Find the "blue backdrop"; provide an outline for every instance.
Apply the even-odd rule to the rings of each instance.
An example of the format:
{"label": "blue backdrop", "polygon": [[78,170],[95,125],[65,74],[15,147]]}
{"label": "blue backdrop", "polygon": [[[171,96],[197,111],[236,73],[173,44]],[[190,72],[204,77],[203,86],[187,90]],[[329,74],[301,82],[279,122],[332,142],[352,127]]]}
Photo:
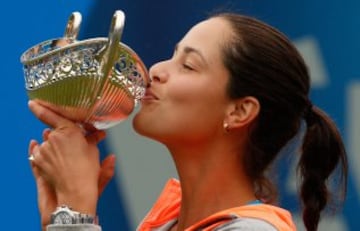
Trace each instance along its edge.
{"label": "blue backdrop", "polygon": [[[62,36],[67,19],[71,12],[80,11],[83,16],[83,23],[79,37],[84,38],[107,35],[112,15],[116,9],[123,9],[127,16],[123,39],[125,43],[131,46],[143,59],[147,66],[171,55],[174,45],[191,26],[216,9],[233,10],[257,17],[275,26],[287,34],[304,54],[314,75],[312,98],[315,103],[324,109],[334,118],[340,129],[348,147],[351,166],[347,201],[338,222],[334,227],[339,227],[343,230],[356,230],[360,228],[355,211],[360,209],[359,199],[360,177],[357,168],[360,160],[357,154],[360,150],[359,144],[360,126],[358,121],[360,92],[358,60],[360,35],[360,2],[356,0],[341,1],[281,0],[272,1],[250,0],[237,1],[195,0],[169,1],[164,0],[152,1],[141,0],[59,1],[33,0],[35,1],[10,1],[4,6],[0,17],[2,24],[2,32],[1,41],[3,45],[1,64],[3,83],[0,99],[3,111],[0,115],[3,122],[2,148],[3,165],[0,171],[3,180],[0,194],[2,201],[0,213],[4,224],[10,230],[40,230],[36,199],[36,191],[27,158],[27,145],[30,138],[40,138],[43,125],[32,116],[27,107],[27,98],[24,88],[22,67],[19,61],[21,53],[34,44],[47,39]],[[110,185],[101,198],[99,212],[104,230],[129,230],[129,215],[123,207],[121,193],[117,187],[119,179],[115,179]],[[284,206],[290,208],[295,214],[299,211],[295,201],[296,192],[291,184],[291,173],[284,170],[280,179],[283,196],[281,201]],[[106,141],[101,147],[106,154]]]}

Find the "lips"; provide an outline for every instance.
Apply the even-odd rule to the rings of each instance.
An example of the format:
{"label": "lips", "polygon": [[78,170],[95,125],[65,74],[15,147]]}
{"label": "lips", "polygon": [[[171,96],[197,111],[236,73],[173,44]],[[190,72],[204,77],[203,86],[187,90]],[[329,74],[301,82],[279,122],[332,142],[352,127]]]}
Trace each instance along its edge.
{"label": "lips", "polygon": [[142,96],[142,100],[158,100],[159,98],[148,88],[145,93],[143,97]]}

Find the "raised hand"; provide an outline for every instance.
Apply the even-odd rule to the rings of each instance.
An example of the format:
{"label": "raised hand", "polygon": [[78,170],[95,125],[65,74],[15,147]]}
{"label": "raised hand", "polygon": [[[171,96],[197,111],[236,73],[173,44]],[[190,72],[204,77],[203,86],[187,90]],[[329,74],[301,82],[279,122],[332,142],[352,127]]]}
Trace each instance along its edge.
{"label": "raised hand", "polygon": [[95,215],[98,197],[114,174],[115,156],[110,154],[100,166],[99,153],[97,145],[105,136],[105,132],[96,130],[90,133],[85,134],[83,129],[75,123],[64,118],[35,102],[30,102],[29,107],[36,117],[46,124],[50,126],[52,130],[47,129],[43,133],[43,142],[40,144],[34,140],[29,143],[29,153],[34,156],[31,164],[38,190],[38,202],[43,226],[49,223],[50,213],[54,211],[57,205],[65,204],[80,212]]}

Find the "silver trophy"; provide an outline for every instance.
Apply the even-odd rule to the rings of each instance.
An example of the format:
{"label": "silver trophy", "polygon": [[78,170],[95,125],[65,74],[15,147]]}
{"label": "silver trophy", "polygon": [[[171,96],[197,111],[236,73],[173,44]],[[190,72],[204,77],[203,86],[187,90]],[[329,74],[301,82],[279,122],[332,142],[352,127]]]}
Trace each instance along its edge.
{"label": "silver trophy", "polygon": [[125,20],[125,14],[119,10],[114,13],[111,24],[108,38],[95,38],[79,41],[77,37],[81,22],[81,13],[73,12],[69,18],[65,31],[64,37],[45,41],[33,46],[22,54],[21,61],[24,66],[25,85],[29,98],[40,103],[61,115],[80,124],[88,124],[98,129],[106,129],[115,125],[127,118],[144,94],[150,81],[146,67],[137,54],[128,46],[120,42]]}

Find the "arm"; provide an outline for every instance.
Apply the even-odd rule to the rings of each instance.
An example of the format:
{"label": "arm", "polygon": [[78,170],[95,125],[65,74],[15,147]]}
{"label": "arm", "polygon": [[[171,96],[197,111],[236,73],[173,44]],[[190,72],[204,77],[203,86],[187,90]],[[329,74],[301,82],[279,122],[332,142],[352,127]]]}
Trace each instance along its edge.
{"label": "arm", "polygon": [[96,225],[86,224],[77,224],[73,225],[48,225],[46,231],[100,231],[102,230],[100,226]]}
{"label": "arm", "polygon": [[107,183],[113,177],[115,160],[114,155],[109,155],[100,166],[99,153],[97,145],[105,136],[104,131],[95,131],[91,133],[85,134],[81,128],[76,124],[58,115],[37,103],[30,102],[29,107],[36,117],[53,129],[44,131],[43,136],[43,141],[40,145],[37,141],[31,141],[29,147],[29,154],[34,155],[31,165],[36,182],[38,191],[38,200],[43,229],[44,230],[50,219],[50,214],[54,211],[56,206],[64,204],[70,206],[75,210],[79,212],[92,215],[96,215],[96,208],[98,197]]}

